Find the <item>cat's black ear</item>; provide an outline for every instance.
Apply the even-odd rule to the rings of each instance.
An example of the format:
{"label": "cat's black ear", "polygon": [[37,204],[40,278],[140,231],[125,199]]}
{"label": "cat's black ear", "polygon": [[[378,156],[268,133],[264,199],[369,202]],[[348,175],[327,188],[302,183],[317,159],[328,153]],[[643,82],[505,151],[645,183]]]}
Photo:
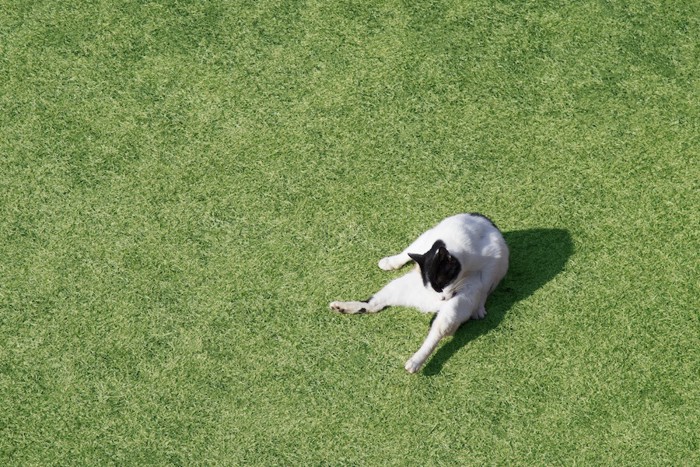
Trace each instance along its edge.
{"label": "cat's black ear", "polygon": [[415,261],[415,262],[421,266],[423,265],[425,259],[425,255],[421,254],[408,253],[409,257]]}
{"label": "cat's black ear", "polygon": [[433,245],[431,249],[433,250],[437,250],[441,248],[446,248],[446,245],[444,241],[440,240],[436,240]]}

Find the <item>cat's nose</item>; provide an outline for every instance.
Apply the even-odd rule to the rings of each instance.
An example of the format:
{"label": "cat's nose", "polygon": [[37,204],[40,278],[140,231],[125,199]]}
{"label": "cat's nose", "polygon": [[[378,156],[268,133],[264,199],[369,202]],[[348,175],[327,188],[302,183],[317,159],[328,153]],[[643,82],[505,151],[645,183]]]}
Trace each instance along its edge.
{"label": "cat's nose", "polygon": [[441,294],[441,299],[442,301],[446,301],[451,299],[456,295],[453,291],[452,293],[445,293]]}

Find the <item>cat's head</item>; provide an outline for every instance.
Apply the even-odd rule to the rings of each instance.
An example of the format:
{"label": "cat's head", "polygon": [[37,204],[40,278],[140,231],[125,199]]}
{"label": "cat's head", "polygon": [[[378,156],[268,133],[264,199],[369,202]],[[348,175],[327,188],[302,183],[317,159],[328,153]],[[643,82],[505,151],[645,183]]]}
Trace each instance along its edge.
{"label": "cat's head", "polygon": [[424,254],[419,254],[409,253],[409,256],[419,265],[424,285],[431,288],[436,292],[440,294],[441,299],[445,300],[452,297],[452,287],[461,270],[461,265],[457,258],[450,254],[442,240],[438,240],[433,245],[429,251]]}

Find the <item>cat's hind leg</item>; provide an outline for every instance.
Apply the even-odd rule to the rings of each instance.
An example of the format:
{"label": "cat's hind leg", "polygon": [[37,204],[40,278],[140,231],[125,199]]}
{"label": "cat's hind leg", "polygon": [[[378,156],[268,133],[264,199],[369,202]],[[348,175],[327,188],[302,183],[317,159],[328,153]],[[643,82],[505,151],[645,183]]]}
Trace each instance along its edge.
{"label": "cat's hind leg", "polygon": [[430,229],[422,234],[404,250],[400,253],[392,256],[388,256],[380,260],[378,264],[379,268],[387,271],[401,268],[403,266],[411,260],[408,253],[415,253],[422,254],[429,250],[435,240],[437,240],[434,228]]}
{"label": "cat's hind leg", "polygon": [[379,309],[370,305],[368,300],[366,301],[345,301],[347,302],[337,301],[331,302],[330,305],[331,310],[341,313],[346,314],[360,314],[369,312],[370,313],[381,311],[381,308]]}
{"label": "cat's hind leg", "polygon": [[378,263],[379,268],[386,271],[389,271],[401,268],[403,266],[411,260],[407,253],[403,252],[396,255],[382,258]]}
{"label": "cat's hind leg", "polygon": [[426,312],[436,312],[442,303],[434,294],[428,292],[422,282],[421,275],[414,270],[391,281],[373,296],[365,301],[336,301],[330,303],[330,308],[335,311],[346,314],[371,313],[378,312],[389,306],[399,306],[414,307]]}

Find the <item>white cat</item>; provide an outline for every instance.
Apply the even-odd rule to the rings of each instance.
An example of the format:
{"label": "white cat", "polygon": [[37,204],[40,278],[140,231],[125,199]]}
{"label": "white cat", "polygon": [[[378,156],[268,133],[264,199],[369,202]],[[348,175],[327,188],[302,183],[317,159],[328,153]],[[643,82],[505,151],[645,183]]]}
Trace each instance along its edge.
{"label": "white cat", "polygon": [[417,372],[443,337],[453,335],[461,324],[470,319],[481,319],[486,315],[485,304],[487,298],[505,275],[508,269],[509,251],[500,231],[489,219],[478,213],[456,215],[445,219],[436,226],[421,235],[401,253],[381,259],[378,264],[382,270],[398,269],[413,259],[419,266],[405,275],[392,281],[366,301],[332,302],[329,307],[335,311],[350,314],[378,312],[389,306],[415,307],[424,312],[437,312],[426,339],[420,348],[405,364],[405,369],[411,373]]}

